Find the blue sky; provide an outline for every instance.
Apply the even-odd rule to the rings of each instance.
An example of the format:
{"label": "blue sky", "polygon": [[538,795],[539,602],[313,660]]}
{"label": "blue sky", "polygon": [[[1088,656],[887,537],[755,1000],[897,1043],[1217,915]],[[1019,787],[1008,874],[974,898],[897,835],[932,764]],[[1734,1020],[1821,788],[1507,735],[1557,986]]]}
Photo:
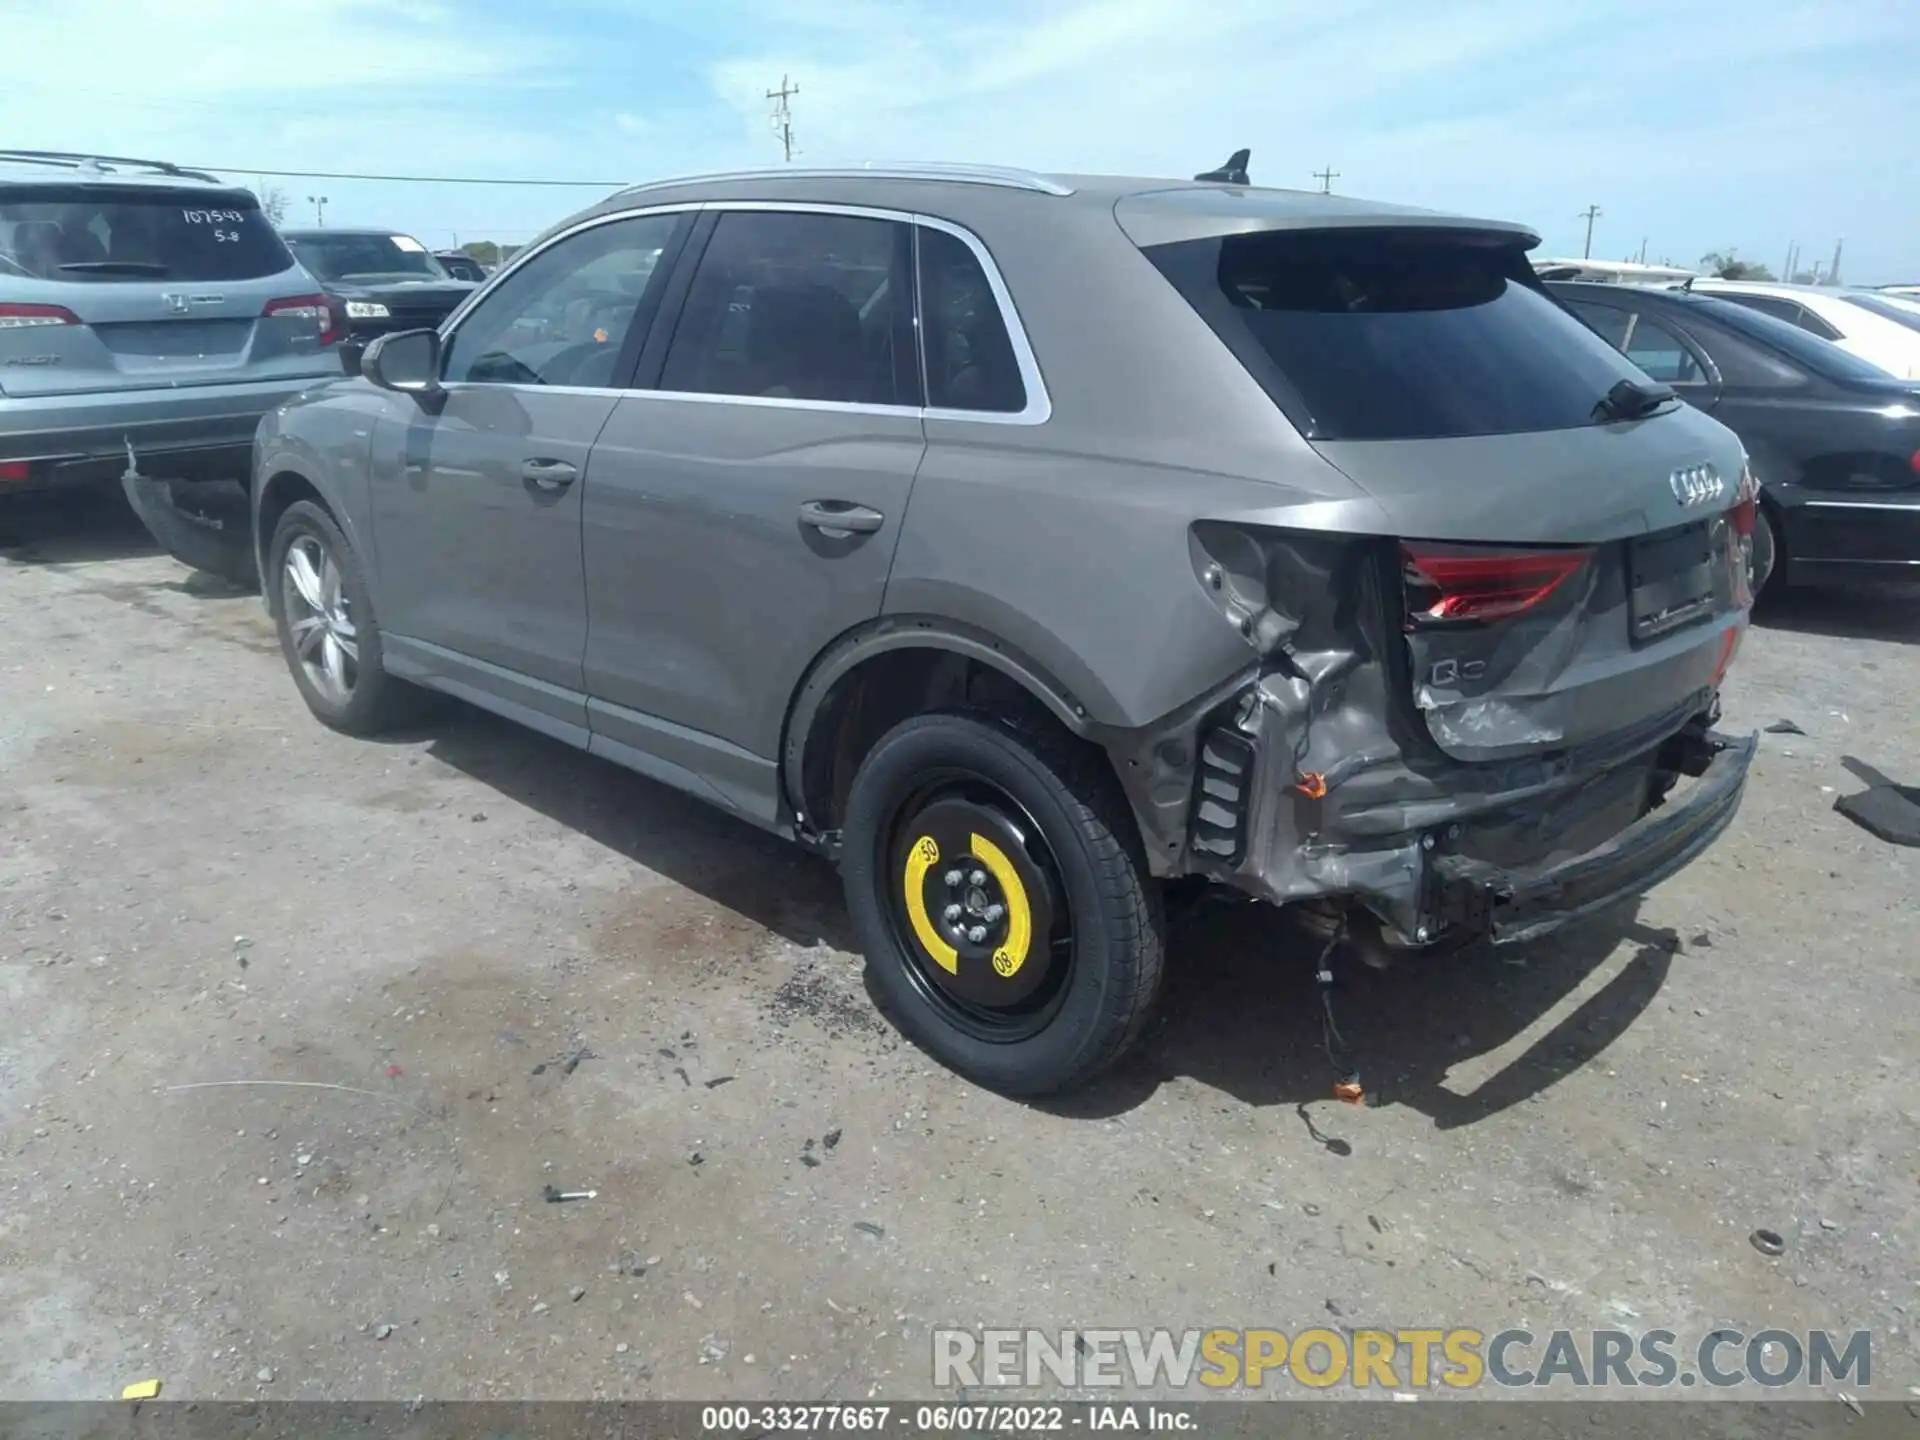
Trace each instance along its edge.
{"label": "blue sky", "polygon": [[[1698,0],[1674,7],[1581,0],[1351,0],[1103,0],[274,0],[0,0],[0,39],[11,62],[0,96],[0,144],[165,156],[253,182],[253,168],[626,180],[779,162],[764,91],[792,76],[799,164],[920,158],[1185,176],[1249,145],[1258,182],[1305,187],[1330,163],[1341,192],[1524,220],[1543,234],[1542,253],[1580,254],[1586,205],[1599,204],[1594,254],[1692,262],[1726,246],[1779,269],[1790,241],[1823,260],[1843,236],[1848,280],[1920,280],[1920,0]],[[309,194],[327,194],[330,223],[394,225],[436,245],[479,237],[522,239],[604,192],[268,179],[310,220]]]}

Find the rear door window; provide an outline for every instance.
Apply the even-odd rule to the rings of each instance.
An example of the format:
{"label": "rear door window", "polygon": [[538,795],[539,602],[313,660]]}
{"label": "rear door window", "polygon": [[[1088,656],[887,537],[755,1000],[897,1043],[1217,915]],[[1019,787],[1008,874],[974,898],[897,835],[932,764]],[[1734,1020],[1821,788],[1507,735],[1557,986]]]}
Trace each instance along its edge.
{"label": "rear door window", "polygon": [[1550,431],[1594,424],[1596,404],[1617,382],[1639,378],[1618,352],[1539,289],[1519,245],[1509,238],[1441,231],[1331,230],[1243,234],[1150,247],[1145,251],[1309,438],[1357,440],[1427,438]]}
{"label": "rear door window", "polygon": [[660,390],[854,404],[919,406],[917,354],[912,338],[911,233],[908,225],[893,220],[811,212],[741,211],[722,213],[699,263],[663,366]]}
{"label": "rear door window", "polygon": [[0,194],[0,271],[61,282],[241,281],[275,275],[292,268],[292,257],[254,199],[247,192],[63,184],[9,188]]}

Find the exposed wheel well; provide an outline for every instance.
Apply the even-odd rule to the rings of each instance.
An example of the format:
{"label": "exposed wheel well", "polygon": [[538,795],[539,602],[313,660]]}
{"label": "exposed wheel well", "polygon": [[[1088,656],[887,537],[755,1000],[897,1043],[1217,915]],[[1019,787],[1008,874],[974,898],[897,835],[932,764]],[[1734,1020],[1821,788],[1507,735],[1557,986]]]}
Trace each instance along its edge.
{"label": "exposed wheel well", "polygon": [[285,471],[270,477],[263,488],[258,519],[258,537],[262,551],[268,545],[281,518],[292,505],[302,500],[310,501],[332,515],[332,511],[317,489],[304,477],[295,472]]}
{"label": "exposed wheel well", "polygon": [[1099,755],[1101,767],[1112,777],[1111,761],[1097,745],[1072,733],[1040,697],[1019,680],[988,663],[935,646],[888,649],[861,662],[835,681],[818,705],[794,758],[799,762],[796,783],[809,827],[817,831],[838,829],[855,773],[878,740],[902,720],[933,710],[964,708],[1000,717],[1019,728],[1049,730],[1073,746],[1083,746]]}

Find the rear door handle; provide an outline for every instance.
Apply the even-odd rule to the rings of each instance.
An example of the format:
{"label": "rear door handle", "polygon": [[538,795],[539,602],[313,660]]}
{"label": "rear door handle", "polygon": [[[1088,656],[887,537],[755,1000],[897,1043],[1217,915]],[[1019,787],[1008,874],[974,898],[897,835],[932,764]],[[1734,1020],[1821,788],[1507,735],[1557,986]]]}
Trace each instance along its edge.
{"label": "rear door handle", "polygon": [[884,514],[865,506],[838,500],[804,502],[799,509],[799,517],[802,524],[812,527],[833,538],[842,538],[854,533],[874,533],[884,524]]}
{"label": "rear door handle", "polygon": [[563,461],[540,458],[531,458],[522,461],[521,472],[524,479],[544,491],[553,492],[563,491],[578,477],[576,466]]}

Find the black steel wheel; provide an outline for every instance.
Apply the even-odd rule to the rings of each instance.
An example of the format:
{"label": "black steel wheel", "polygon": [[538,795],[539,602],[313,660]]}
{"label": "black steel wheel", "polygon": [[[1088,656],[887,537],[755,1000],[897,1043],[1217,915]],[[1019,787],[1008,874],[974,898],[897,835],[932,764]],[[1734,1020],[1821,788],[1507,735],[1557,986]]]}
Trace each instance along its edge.
{"label": "black steel wheel", "polygon": [[1148,876],[1131,815],[1098,751],[1050,730],[1018,730],[995,717],[944,713],[914,717],[881,737],[855,776],[842,825],[842,869],[851,912],[880,1002],[908,1037],[953,1069],[1008,1094],[1041,1094],[1079,1084],[1113,1061],[1138,1036],[1161,980],[1162,940],[1157,888]]}

